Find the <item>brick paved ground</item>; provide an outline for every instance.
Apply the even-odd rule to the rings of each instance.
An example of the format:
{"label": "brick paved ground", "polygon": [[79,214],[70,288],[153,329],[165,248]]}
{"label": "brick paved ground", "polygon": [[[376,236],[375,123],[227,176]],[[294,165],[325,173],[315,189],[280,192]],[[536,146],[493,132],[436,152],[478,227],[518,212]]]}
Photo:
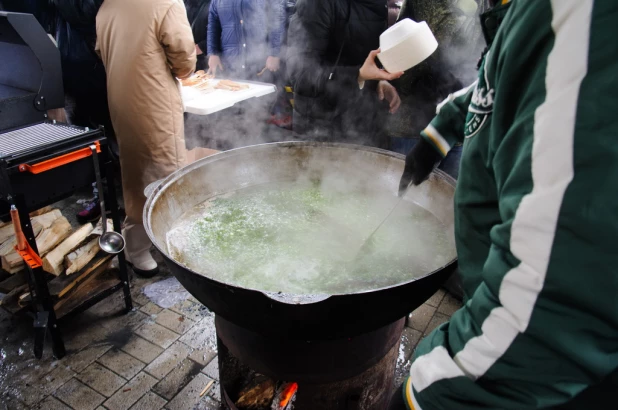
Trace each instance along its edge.
{"label": "brick paved ground", "polygon": [[[132,291],[135,310],[126,315],[122,314],[122,299],[119,293],[86,311],[63,328],[68,354],[61,360],[52,360],[49,345],[42,360],[33,359],[31,322],[26,319],[17,319],[0,312],[0,409],[83,410],[155,410],[164,408],[169,410],[218,409],[220,397],[217,383],[200,399],[199,394],[210,381],[218,379],[214,325],[214,316],[192,297],[166,310],[153,303],[141,291],[147,284],[166,278],[164,273],[152,279],[132,278]],[[409,360],[420,338],[448,319],[461,304],[454,298],[441,290],[409,316],[402,340],[396,376],[401,381],[409,369]]]}

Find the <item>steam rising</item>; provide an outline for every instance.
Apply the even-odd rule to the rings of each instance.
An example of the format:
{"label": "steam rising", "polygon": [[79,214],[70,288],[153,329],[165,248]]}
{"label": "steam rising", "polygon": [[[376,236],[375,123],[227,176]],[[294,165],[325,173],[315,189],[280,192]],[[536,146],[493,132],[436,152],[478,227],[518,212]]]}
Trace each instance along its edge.
{"label": "steam rising", "polygon": [[[452,232],[427,210],[410,202],[404,202],[378,233],[370,247],[356,258],[363,241],[390,211],[397,202],[393,181],[389,181],[389,174],[377,174],[374,167],[366,167],[368,158],[357,157],[340,161],[327,170],[321,167],[325,159],[321,153],[302,157],[295,173],[290,173],[288,168],[273,162],[266,179],[274,182],[254,185],[202,203],[186,212],[168,232],[167,243],[172,257],[193,270],[225,283],[266,291],[301,294],[358,292],[390,286],[420,277],[448,263],[455,255]],[[285,181],[279,179],[287,173]]]}

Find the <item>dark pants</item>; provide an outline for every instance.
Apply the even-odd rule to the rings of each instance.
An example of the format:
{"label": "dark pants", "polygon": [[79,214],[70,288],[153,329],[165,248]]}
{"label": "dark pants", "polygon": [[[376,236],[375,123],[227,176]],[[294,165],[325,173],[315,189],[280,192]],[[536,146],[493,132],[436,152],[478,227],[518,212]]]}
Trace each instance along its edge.
{"label": "dark pants", "polygon": [[202,54],[197,56],[196,71],[199,70],[204,70],[204,71],[208,70],[208,62],[206,54]]}

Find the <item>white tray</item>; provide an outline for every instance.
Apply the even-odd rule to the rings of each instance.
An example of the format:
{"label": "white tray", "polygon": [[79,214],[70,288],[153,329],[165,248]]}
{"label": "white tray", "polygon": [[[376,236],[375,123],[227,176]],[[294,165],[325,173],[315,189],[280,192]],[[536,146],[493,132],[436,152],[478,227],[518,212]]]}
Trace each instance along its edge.
{"label": "white tray", "polygon": [[[181,87],[182,97],[186,112],[198,115],[208,115],[222,110],[231,107],[237,103],[252,98],[257,98],[276,92],[276,86],[272,84],[247,81],[240,81],[232,80],[242,84],[248,84],[250,88],[237,91],[232,91],[216,89],[213,91],[201,91],[191,87]],[[219,80],[213,80],[215,83]]]}

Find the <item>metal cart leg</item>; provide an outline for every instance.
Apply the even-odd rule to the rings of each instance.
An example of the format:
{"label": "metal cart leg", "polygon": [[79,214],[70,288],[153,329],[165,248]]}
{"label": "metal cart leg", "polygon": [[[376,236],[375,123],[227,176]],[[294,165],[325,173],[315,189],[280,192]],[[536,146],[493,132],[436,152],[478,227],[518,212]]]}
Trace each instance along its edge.
{"label": "metal cart leg", "polygon": [[[114,164],[111,160],[107,160],[105,166],[106,166],[105,175],[107,186],[106,190],[108,194],[109,207],[111,211],[114,229],[117,232],[121,232],[121,224],[118,207],[118,203],[114,184],[115,176]],[[123,290],[126,309],[126,312],[130,312],[133,308],[132,300],[130,292],[129,280],[125,256],[124,252],[120,252],[117,256],[119,260],[120,279],[123,281]],[[104,193],[100,193],[102,196]]]}
{"label": "metal cart leg", "polygon": [[[42,357],[45,339],[48,329],[52,340],[52,346],[54,357],[58,359],[62,358],[66,353],[64,344],[58,324],[45,276],[45,272],[41,267],[37,268],[30,268],[28,265],[28,276],[31,292],[31,296],[36,315],[34,320],[35,338],[34,355],[39,359]],[[16,204],[19,214],[23,232],[31,248],[38,253],[35,237],[25,201],[21,195],[16,198]]]}

